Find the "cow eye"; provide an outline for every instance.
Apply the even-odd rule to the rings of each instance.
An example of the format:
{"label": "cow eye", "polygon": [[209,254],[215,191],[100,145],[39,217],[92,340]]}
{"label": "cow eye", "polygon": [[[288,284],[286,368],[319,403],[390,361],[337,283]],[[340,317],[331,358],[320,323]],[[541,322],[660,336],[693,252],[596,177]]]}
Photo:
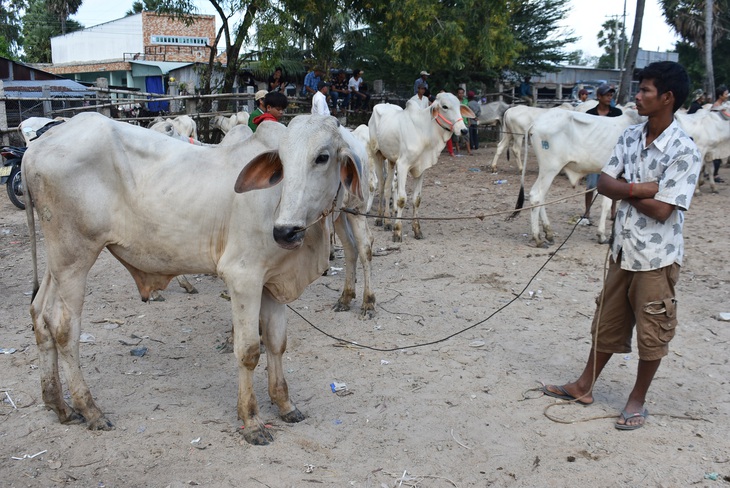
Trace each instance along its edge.
{"label": "cow eye", "polygon": [[329,155],[327,154],[321,154],[315,159],[316,164],[323,164],[327,163],[329,159]]}

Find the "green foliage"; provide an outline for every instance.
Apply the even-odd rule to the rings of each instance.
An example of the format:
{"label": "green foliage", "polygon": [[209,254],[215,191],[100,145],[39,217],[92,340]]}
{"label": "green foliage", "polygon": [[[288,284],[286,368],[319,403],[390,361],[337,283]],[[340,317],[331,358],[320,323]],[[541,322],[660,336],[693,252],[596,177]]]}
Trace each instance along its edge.
{"label": "green foliage", "polygon": [[629,43],[624,31],[624,27],[623,22],[615,18],[606,20],[602,25],[601,29],[597,34],[598,46],[604,48],[604,53],[599,59],[598,68],[619,68],[623,66],[623,56],[625,56]]}
{"label": "green foliage", "polygon": [[136,0],[133,4],[131,9],[127,11],[125,15],[128,16],[140,13],[145,11],[152,12],[156,11],[163,6],[163,0]]}
{"label": "green foliage", "polygon": [[[23,48],[25,52],[24,58],[27,62],[48,63],[52,62],[51,53],[51,43],[50,38],[62,34],[62,26],[58,17],[49,10],[46,0],[29,0],[28,8],[23,19],[23,25],[22,32],[24,39]],[[66,20],[65,26],[67,32],[71,32],[82,29],[84,27],[77,22],[72,20]]]}
{"label": "green foliage", "polygon": [[0,0],[0,55],[7,58],[18,60],[20,55],[20,47],[23,41],[22,37],[21,14],[23,10],[27,7],[27,0]]}

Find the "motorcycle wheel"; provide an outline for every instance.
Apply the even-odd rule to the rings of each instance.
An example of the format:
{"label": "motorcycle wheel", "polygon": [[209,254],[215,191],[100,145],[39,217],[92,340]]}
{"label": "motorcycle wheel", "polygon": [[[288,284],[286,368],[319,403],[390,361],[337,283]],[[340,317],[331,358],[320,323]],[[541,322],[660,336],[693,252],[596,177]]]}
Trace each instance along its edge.
{"label": "motorcycle wheel", "polygon": [[22,210],[25,210],[24,197],[24,189],[21,174],[21,166],[17,165],[13,169],[8,177],[7,184],[6,183],[8,196],[11,202],[17,207]]}

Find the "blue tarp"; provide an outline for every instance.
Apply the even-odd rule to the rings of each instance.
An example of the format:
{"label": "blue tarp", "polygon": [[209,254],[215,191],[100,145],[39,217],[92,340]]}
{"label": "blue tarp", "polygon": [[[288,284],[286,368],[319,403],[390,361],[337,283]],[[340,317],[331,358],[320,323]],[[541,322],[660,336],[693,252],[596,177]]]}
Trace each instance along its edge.
{"label": "blue tarp", "polygon": [[[146,90],[149,93],[156,93],[163,94],[165,93],[162,76],[147,76],[145,80]],[[169,111],[169,101],[149,101],[147,104],[147,109],[151,112]]]}

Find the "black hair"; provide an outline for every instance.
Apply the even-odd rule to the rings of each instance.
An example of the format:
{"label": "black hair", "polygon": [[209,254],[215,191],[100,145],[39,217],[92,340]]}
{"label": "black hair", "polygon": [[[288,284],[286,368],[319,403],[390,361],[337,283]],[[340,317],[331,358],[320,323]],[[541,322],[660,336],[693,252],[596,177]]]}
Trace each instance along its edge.
{"label": "black hair", "polygon": [[662,61],[650,64],[639,73],[639,80],[640,84],[644,80],[653,80],[653,83],[657,90],[657,94],[661,95],[668,92],[672,93],[675,99],[673,109],[674,113],[683,105],[689,94],[690,86],[690,79],[684,67],[678,63],[670,61]]}
{"label": "black hair", "polygon": [[288,98],[283,93],[277,92],[268,92],[264,98],[264,107],[269,107],[269,106],[283,110],[287,108],[288,104]]}
{"label": "black hair", "polygon": [[351,76],[356,77],[361,73],[361,70],[359,69],[354,69],[353,71],[353,75]]}
{"label": "black hair", "polygon": [[317,90],[321,90],[322,88],[326,86],[331,86],[326,81],[322,80],[318,82],[317,86]]}
{"label": "black hair", "polygon": [[715,98],[718,99],[728,90],[728,88],[725,84],[718,86],[715,91]]}
{"label": "black hair", "polygon": [[282,71],[283,74],[283,70],[282,67],[277,66],[277,68],[276,66],[274,72],[278,71]]}

